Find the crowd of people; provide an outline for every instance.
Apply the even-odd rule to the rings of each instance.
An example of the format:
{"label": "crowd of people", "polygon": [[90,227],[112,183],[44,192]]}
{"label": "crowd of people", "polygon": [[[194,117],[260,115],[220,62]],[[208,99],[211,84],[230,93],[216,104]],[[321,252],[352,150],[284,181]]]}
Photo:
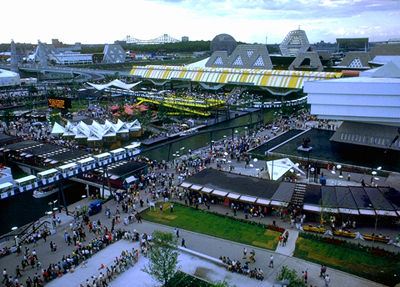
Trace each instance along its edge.
{"label": "crowd of people", "polygon": [[[264,280],[264,274],[262,269],[260,268],[251,268],[250,265],[251,264],[255,262],[254,258],[255,254],[254,249],[250,252],[249,259],[251,261],[245,261],[245,263],[242,263],[238,260],[231,260],[229,257],[221,256],[219,258],[223,264],[225,264],[227,270],[233,272],[241,274],[260,280]],[[243,259],[247,259],[245,252],[244,255]]]}
{"label": "crowd of people", "polygon": [[47,92],[46,88],[43,86],[39,86],[32,90],[27,87],[23,87],[16,89],[4,90],[0,91],[0,106],[5,107],[16,107],[24,105],[30,100],[33,104],[42,103],[45,101]]}

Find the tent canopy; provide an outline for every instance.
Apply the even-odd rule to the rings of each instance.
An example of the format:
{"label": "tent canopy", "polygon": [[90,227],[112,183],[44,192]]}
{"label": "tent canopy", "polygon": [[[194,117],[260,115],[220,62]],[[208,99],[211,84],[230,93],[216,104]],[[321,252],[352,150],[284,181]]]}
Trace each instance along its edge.
{"label": "tent canopy", "polygon": [[142,81],[132,84],[127,84],[117,79],[105,84],[100,84],[86,83],[93,87],[97,90],[103,90],[110,87],[115,87],[126,90],[130,90],[134,87],[140,84]]}
{"label": "tent canopy", "polygon": [[56,122],[55,122],[51,132],[51,134],[63,134],[65,132],[65,128],[61,126],[61,125]]}
{"label": "tent canopy", "polygon": [[293,169],[301,173],[302,174],[304,174],[304,172],[288,158],[284,158],[282,159],[275,160],[269,161],[267,161],[267,165],[269,177],[273,180],[277,180],[281,177],[288,171],[291,169]]}

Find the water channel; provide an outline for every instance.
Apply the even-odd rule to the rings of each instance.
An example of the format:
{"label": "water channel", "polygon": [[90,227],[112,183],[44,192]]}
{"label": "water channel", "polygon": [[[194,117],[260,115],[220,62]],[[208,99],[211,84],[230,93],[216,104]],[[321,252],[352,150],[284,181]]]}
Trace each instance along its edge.
{"label": "water channel", "polygon": [[[172,143],[171,150],[168,145],[164,145],[146,152],[146,147],[143,151],[143,155],[158,161],[172,159],[177,156],[187,154],[189,150],[194,150],[209,145],[211,140],[216,141],[221,139],[224,137],[232,137],[232,127],[247,125],[262,120],[259,117],[259,113],[252,113],[254,114],[249,114],[227,121],[223,122],[201,130],[202,131],[211,131],[226,128],[226,130],[217,131],[212,133],[212,138],[210,138],[210,133],[201,134],[187,138],[183,138],[182,140]],[[273,110],[267,110],[263,112],[264,122],[266,123],[271,121],[273,117]],[[246,133],[246,128],[242,127],[234,130],[234,136],[242,135]]]}

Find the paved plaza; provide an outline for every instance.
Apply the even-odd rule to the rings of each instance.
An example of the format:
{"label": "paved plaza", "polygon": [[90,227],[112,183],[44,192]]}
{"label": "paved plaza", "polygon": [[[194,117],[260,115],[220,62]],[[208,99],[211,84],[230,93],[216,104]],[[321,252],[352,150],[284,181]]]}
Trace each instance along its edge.
{"label": "paved plaza", "polygon": [[[216,259],[220,256],[228,256],[232,259],[242,260],[242,251],[245,246],[249,250],[254,249],[256,262],[251,267],[261,268],[264,272],[265,280],[261,282],[241,275],[231,273],[219,266],[222,276],[217,276],[212,272],[206,272],[205,279],[212,280],[226,280],[240,286],[272,286],[281,267],[285,265],[296,270],[299,275],[303,270],[308,270],[308,283],[313,286],[323,286],[323,281],[319,276],[320,269],[319,265],[296,258],[290,256],[294,250],[295,236],[288,236],[294,240],[289,240],[286,247],[278,247],[275,252],[226,240],[181,229],[180,236],[185,238],[187,248],[191,250]],[[68,274],[59,279],[50,282],[47,286],[78,286],[78,282],[83,282],[84,277],[88,278],[96,273],[97,269],[102,264],[106,265],[111,264],[113,258],[120,255],[122,249],[135,247],[135,243],[123,241],[113,244],[91,258],[88,263],[88,267],[84,270],[80,267],[72,274]],[[40,240],[36,247],[32,244],[24,245],[32,250],[36,250],[43,267],[47,267],[51,263],[56,263],[61,260],[62,256],[72,254],[73,247],[67,245],[64,239],[64,231],[69,229],[69,223],[73,221],[72,216],[63,216],[62,224],[56,228],[57,232],[47,238],[47,242]],[[377,283],[333,269],[329,268],[327,273],[331,276],[331,286],[346,286],[353,287],[384,286]],[[143,223],[134,223],[126,226],[121,223],[115,227],[131,231],[136,230],[141,233],[151,234],[155,230],[173,233],[175,228],[144,221]],[[8,274],[15,276],[15,266],[21,262],[22,255],[11,254],[0,259],[0,269],[7,268]],[[193,274],[193,268],[206,264],[208,269],[215,270],[211,263],[199,258],[187,260],[183,256],[181,262],[182,270]],[[106,226],[111,227],[111,220],[102,212],[91,217],[92,221],[99,220]],[[19,281],[24,282],[28,275],[32,277],[38,270],[28,267]],[[137,278],[143,278],[143,282],[137,282],[137,286],[147,286],[148,278],[146,274],[142,274]],[[130,271],[121,275],[115,282],[129,281]],[[117,209],[116,201],[109,201],[104,205],[112,210]],[[49,244],[51,240],[59,246],[56,252],[50,252]],[[274,254],[274,268],[268,268],[270,254]],[[140,260],[140,265],[133,267],[133,274],[137,274],[139,267],[144,262]],[[85,228],[88,238],[86,242],[94,236]],[[297,231],[288,228],[289,234],[294,235]],[[231,276],[243,277],[240,281]],[[67,280],[62,278],[72,278]],[[114,284],[109,286],[119,286]]]}

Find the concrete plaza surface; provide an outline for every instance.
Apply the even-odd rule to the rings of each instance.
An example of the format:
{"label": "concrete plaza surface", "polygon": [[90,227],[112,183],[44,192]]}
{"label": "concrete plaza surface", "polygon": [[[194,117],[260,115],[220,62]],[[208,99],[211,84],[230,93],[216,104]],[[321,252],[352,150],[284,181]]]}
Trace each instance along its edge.
{"label": "concrete plaza surface", "polygon": [[[197,272],[197,276],[203,274],[206,280],[225,280],[238,286],[272,286],[281,267],[285,265],[296,270],[300,276],[302,271],[308,270],[308,284],[315,287],[324,286],[323,280],[319,277],[320,265],[292,257],[297,233],[290,225],[280,221],[289,232],[289,240],[286,247],[278,247],[275,252],[222,239],[181,229],[179,243],[181,243],[181,237],[185,238],[187,248],[196,252],[210,256],[216,259],[220,256],[224,256],[239,260],[244,263],[242,250],[245,246],[249,252],[254,248],[256,262],[249,267],[254,268],[261,268],[264,273],[265,281],[260,281],[226,271],[221,267],[208,265],[202,270],[207,272]],[[73,246],[69,246],[65,243],[64,231],[70,232],[69,222],[73,222],[73,217],[61,213],[62,224],[57,226],[55,234],[48,237],[46,243],[41,239],[35,247],[31,244],[23,244],[22,252],[26,245],[31,251],[35,249],[44,269],[51,263],[56,263],[61,260],[62,256],[72,254]],[[69,279],[65,286],[78,286],[97,272],[101,264],[107,265],[112,264],[114,257],[120,256],[122,249],[126,249],[121,241],[113,244],[89,259],[87,268],[78,267],[73,274],[66,274],[62,278],[49,282],[47,286],[62,286],[59,280],[65,278]],[[330,276],[331,280],[330,286],[362,287],[383,286],[383,285],[340,271],[329,268],[327,272]],[[141,223],[134,223],[127,225],[120,223],[115,227],[132,231],[136,228],[137,232],[150,234],[155,230],[173,233],[175,228],[144,221]],[[21,265],[22,254],[18,256],[14,253],[0,258],[0,269],[7,268],[8,275],[15,276],[15,268],[17,264]],[[196,273],[196,269],[204,264],[211,264],[192,256],[190,260],[183,259],[180,264],[183,271],[190,273]],[[111,220],[102,212],[90,217],[92,221],[101,220],[103,226],[111,227]],[[40,270],[29,268],[28,266],[19,281],[24,284],[27,276],[33,276],[37,271],[40,275]],[[141,255],[138,264],[132,268],[132,272],[137,277],[149,278],[147,274],[138,275],[137,270],[144,262]],[[155,286],[153,285],[140,285],[150,281],[145,279],[140,283],[132,279],[125,279],[133,284],[127,285],[121,284],[112,286]],[[114,213],[118,206],[115,200],[105,203],[104,209],[108,207]],[[216,205],[211,209],[221,213],[229,212],[229,208]],[[112,283],[128,278],[131,271],[127,271],[115,279]],[[96,236],[89,231],[87,226],[84,227],[88,239],[85,244]],[[50,240],[57,244],[57,252],[51,252],[49,246]],[[274,268],[268,268],[270,254],[274,254]],[[263,221],[267,223],[274,218],[265,217]],[[206,271],[211,270],[218,270],[219,276],[215,276],[214,272]],[[129,243],[133,249],[135,243]],[[239,217],[244,216],[240,212]]]}

